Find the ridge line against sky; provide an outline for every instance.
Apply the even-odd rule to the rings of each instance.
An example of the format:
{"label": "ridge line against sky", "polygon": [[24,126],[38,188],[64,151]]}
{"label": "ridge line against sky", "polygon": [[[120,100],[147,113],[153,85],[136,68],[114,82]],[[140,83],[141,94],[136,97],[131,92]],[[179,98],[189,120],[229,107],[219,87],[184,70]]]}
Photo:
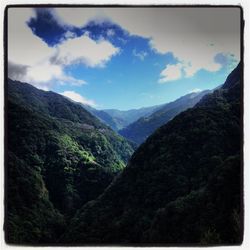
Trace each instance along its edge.
{"label": "ridge line against sky", "polygon": [[107,8],[47,8],[30,9],[26,8],[9,8],[8,13],[8,74],[10,78],[30,83],[39,88],[54,91],[75,100],[99,108],[117,108],[122,110],[166,103],[195,90],[211,89],[223,83],[226,77],[239,61],[240,53],[240,8]]}

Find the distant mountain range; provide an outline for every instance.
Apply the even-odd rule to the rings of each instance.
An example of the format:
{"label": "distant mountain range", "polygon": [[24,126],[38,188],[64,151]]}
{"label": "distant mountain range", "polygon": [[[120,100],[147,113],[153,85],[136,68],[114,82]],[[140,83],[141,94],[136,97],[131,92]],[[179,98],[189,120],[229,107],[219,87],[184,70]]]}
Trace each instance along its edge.
{"label": "distant mountain range", "polygon": [[128,111],[123,111],[115,109],[110,109],[98,110],[90,106],[82,104],[81,105],[90,112],[115,131],[118,131],[119,134],[131,141],[139,145],[151,134],[158,128],[166,123],[179,113],[185,110],[194,106],[203,96],[212,91],[206,90],[196,93],[191,93],[179,98],[174,101],[169,103],[136,109],[126,110]]}
{"label": "distant mountain range", "polygon": [[150,135],[158,128],[166,123],[173,118],[178,114],[183,111],[194,106],[203,96],[211,92],[212,91],[206,90],[196,93],[191,93],[179,98],[174,101],[160,106],[157,110],[152,112],[148,115],[140,118],[136,121],[130,124],[126,127],[119,131],[120,134],[129,140],[134,142],[140,144],[145,141],[146,138]]}
{"label": "distant mountain range", "polygon": [[158,105],[136,109],[134,109],[123,111],[115,109],[109,109],[99,110],[95,109],[92,107],[87,105],[83,105],[87,110],[97,117],[107,125],[111,127],[113,130],[117,131],[124,128],[125,127],[142,117],[143,117],[147,116],[151,114],[155,111],[159,109],[162,105]]}
{"label": "distant mountain range", "polygon": [[82,104],[78,103],[101,121],[107,125],[115,131],[118,131],[120,126],[121,127],[123,126],[118,124],[120,124],[120,123],[110,115],[104,111],[102,110],[98,110],[90,106],[85,104]]}
{"label": "distant mountain range", "polygon": [[118,110],[114,109],[106,109],[102,111],[105,111],[107,113],[120,123],[120,126],[118,126],[118,129],[121,129],[125,127],[142,117],[148,116],[161,107],[161,105],[155,105],[155,106],[139,108],[140,109],[133,109],[125,111]]}

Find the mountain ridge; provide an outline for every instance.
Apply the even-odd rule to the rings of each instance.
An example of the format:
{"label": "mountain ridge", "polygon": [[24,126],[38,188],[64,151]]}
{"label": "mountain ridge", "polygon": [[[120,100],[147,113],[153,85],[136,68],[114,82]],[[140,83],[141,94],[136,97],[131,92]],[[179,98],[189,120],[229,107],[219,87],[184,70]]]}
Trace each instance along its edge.
{"label": "mountain ridge", "polygon": [[206,90],[198,93],[190,93],[179,98],[171,102],[164,104],[158,109],[154,112],[148,116],[140,118],[123,129],[118,131],[121,135],[129,140],[134,142],[140,144],[151,134],[158,128],[166,123],[173,118],[178,114],[183,111],[194,106],[202,97],[212,91]]}
{"label": "mountain ridge", "polygon": [[77,209],[90,200],[92,200],[102,193],[116,175],[123,169],[134,150],[132,145],[101,122],[81,106],[70,101],[58,94],[39,90],[28,84],[9,80],[7,88],[7,108],[8,127],[7,134],[8,140],[7,173],[8,181],[6,193],[8,210],[6,212],[6,242],[27,244],[55,242],[65,229],[66,225]]}
{"label": "mountain ridge", "polygon": [[96,109],[93,107],[89,105],[80,103],[66,97],[69,100],[80,105],[105,124],[112,128],[116,132],[120,129],[141,117],[145,117],[149,115],[153,112],[155,111],[165,104],[156,105],[147,107],[143,107],[136,109],[123,110],[115,109]]}
{"label": "mountain ridge", "polygon": [[139,108],[135,109],[124,110],[114,109],[103,109],[102,111],[106,113],[113,118],[113,119],[116,124],[116,129],[117,131],[132,123],[138,119],[142,117],[145,117],[149,115],[156,110],[160,108],[163,104],[161,105],[157,105],[146,107]]}

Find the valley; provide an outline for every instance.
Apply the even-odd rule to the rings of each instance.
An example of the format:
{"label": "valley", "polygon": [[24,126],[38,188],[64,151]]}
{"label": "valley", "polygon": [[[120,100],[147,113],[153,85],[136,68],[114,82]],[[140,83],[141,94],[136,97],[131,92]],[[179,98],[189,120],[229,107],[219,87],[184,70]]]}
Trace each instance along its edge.
{"label": "valley", "polygon": [[[132,111],[135,122],[129,125],[121,134],[130,129],[141,140],[136,140],[124,135],[128,140],[114,131],[100,120],[100,113],[94,117],[96,110],[89,112],[83,106],[55,93],[39,90],[29,84],[8,80],[7,118],[8,130],[7,186],[8,208],[5,230],[7,230],[6,241],[10,243],[33,244],[142,244],[146,243],[181,244],[237,244],[242,241],[241,234],[242,213],[241,200],[241,124],[241,64],[229,75],[224,85],[216,90],[187,95],[171,103],[139,111],[141,116],[149,115],[136,121],[136,115]],[[152,126],[143,138],[139,132],[144,132],[143,126],[147,127]],[[190,234],[190,223],[193,229]]]}

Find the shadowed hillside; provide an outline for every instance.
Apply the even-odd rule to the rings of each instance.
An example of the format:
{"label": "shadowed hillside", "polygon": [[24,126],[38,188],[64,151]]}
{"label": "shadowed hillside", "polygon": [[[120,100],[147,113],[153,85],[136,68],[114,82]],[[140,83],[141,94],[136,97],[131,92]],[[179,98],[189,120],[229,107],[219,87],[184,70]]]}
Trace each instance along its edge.
{"label": "shadowed hillside", "polygon": [[240,244],[242,240],[242,233],[241,174],[241,144],[242,140],[241,127],[241,68],[239,64],[221,88],[206,96],[193,108],[179,114],[171,121],[159,129],[142,144],[131,158],[127,168],[119,175],[99,198],[86,204],[75,216],[65,235],[61,238],[63,242],[70,243],[95,244],[142,244],[146,243],[181,244]]}
{"label": "shadowed hillside", "polygon": [[35,88],[29,84],[8,80],[8,154],[6,170],[7,174],[7,204],[8,208],[6,226],[7,230],[6,241],[12,243],[43,243],[56,242],[59,236],[65,229],[65,224],[72,215],[84,204],[100,195],[113,179],[125,166],[133,151],[132,146],[124,139],[102,123],[82,107],[55,93],[42,91]]}

